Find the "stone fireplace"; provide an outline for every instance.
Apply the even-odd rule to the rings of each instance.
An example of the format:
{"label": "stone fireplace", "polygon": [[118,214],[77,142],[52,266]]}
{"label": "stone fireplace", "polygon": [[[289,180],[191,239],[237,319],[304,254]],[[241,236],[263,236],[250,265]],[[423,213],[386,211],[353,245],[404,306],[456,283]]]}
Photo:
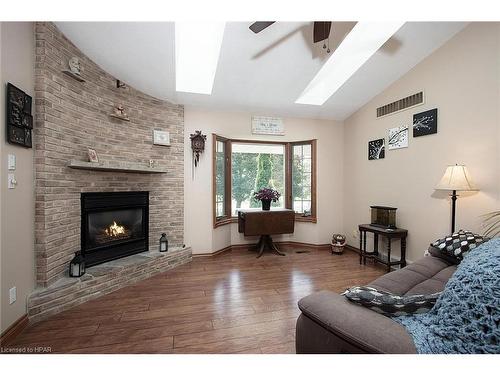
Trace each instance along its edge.
{"label": "stone fireplace", "polygon": [[[37,289],[28,299],[28,315],[31,320],[38,320],[119,288],[190,261],[192,249],[184,246],[184,107],[149,96],[128,85],[124,88],[117,88],[115,77],[107,73],[80,51],[51,22],[37,22],[35,28],[35,120],[33,133],[35,178],[35,244]],[[84,252],[87,264],[91,266],[81,278],[68,278],[68,266],[76,251]],[[83,82],[64,73],[71,57],[78,57],[83,68],[82,74]],[[153,130],[169,131],[170,146],[154,145]],[[128,122],[110,116],[116,105],[123,105],[129,117]],[[168,233],[169,253],[160,253],[158,249],[161,233]],[[94,149],[98,155],[99,163],[88,162],[88,149]],[[92,167],[80,167],[92,163]]]}
{"label": "stone fireplace", "polygon": [[[149,220],[147,228],[143,227],[142,243],[137,242],[124,252],[133,253],[140,250],[156,251],[161,233],[166,232],[170,245],[181,246],[184,242],[184,219],[183,215],[184,187],[184,106],[151,97],[131,87],[116,88],[116,78],[103,70],[80,51],[51,22],[37,22],[35,28],[36,38],[34,147],[35,151],[35,243],[37,284],[42,287],[49,287],[67,274],[68,265],[75,252],[81,250],[87,253],[94,265],[103,261],[96,250],[104,244],[105,236],[90,238],[81,230],[92,229],[81,224],[83,197],[92,197],[90,193],[111,194],[149,191]],[[88,163],[88,148],[97,151],[99,164],[114,167],[106,170],[73,168],[71,163]],[[78,57],[83,68],[82,77],[86,82],[80,82],[63,73],[71,57]],[[153,145],[153,130],[163,130],[170,132],[170,146]],[[130,121],[123,121],[110,116],[116,104],[121,104],[127,111]],[[116,233],[109,246],[125,238],[127,233]],[[86,218],[97,224],[106,217],[97,214]],[[150,162],[163,173],[149,173]],[[133,165],[136,171],[124,171],[124,166]]]}
{"label": "stone fireplace", "polygon": [[141,252],[148,251],[149,217],[149,192],[125,192],[81,193],[81,250],[87,267]]}

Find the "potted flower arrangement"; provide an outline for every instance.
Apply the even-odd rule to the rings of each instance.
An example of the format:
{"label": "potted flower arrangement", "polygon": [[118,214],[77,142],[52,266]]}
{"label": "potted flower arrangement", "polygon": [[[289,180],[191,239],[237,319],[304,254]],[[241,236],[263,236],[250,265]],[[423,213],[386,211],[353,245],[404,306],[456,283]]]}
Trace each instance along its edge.
{"label": "potted flower arrangement", "polygon": [[273,189],[267,188],[263,188],[258,191],[254,193],[254,199],[256,200],[260,200],[262,203],[262,209],[265,210],[270,210],[271,202],[277,202],[281,195],[279,192]]}

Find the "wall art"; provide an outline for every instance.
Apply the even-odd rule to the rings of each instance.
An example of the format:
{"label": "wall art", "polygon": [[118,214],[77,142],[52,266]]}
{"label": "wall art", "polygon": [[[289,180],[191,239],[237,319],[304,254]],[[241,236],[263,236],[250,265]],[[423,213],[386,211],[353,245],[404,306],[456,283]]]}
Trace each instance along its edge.
{"label": "wall art", "polygon": [[153,130],[153,144],[156,145],[169,146],[170,144],[170,135],[168,131],[164,131],[158,130],[154,129],[156,130]]}
{"label": "wall art", "polygon": [[283,121],[281,118],[274,117],[254,116],[252,118],[252,134],[273,135],[285,135],[285,131]]}
{"label": "wall art", "polygon": [[388,130],[388,149],[391,150],[397,149],[404,148],[408,147],[409,130],[408,126],[402,126],[398,127],[392,128]]}
{"label": "wall art", "polygon": [[368,142],[368,160],[376,160],[385,158],[385,138],[380,138],[382,139],[373,140]]}
{"label": "wall art", "polygon": [[7,130],[7,141],[12,144],[20,145],[28,148],[32,148],[32,140],[33,118],[31,114],[32,104],[32,98],[23,91],[10,83],[7,83],[7,90],[6,102],[7,112],[7,120],[6,124]]}
{"label": "wall art", "polygon": [[425,136],[426,135],[433,134],[437,133],[437,108],[430,110],[413,115],[413,137]]}

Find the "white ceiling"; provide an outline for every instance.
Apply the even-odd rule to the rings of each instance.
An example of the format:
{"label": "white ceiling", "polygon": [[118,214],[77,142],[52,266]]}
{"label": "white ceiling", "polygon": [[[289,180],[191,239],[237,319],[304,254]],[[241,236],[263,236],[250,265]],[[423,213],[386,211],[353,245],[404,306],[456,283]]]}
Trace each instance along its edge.
{"label": "white ceiling", "polygon": [[[408,22],[373,56],[322,106],[295,104],[296,100],[329,56],[321,47],[322,43],[312,46],[311,23],[303,22],[278,22],[256,35],[248,29],[250,22],[228,22],[226,27],[212,95],[206,95],[175,92],[175,67],[174,26],[172,22],[155,23],[149,22],[122,23],[114,22],[57,22],[56,24],[65,35],[90,58],[115,77],[140,90],[155,97],[186,105],[218,110],[245,111],[263,115],[290,116],[343,120],[349,116],[431,53],[464,27],[467,23],[455,22]],[[330,47],[334,49],[353,26],[354,22],[333,22]],[[202,55],[199,63],[203,63]]]}

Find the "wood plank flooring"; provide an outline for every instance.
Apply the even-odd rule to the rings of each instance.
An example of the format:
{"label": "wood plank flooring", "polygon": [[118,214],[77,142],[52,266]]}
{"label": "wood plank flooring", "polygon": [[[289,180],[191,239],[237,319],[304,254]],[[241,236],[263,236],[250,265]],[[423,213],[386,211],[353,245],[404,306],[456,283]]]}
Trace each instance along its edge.
{"label": "wood plank flooring", "polygon": [[339,292],[350,286],[366,284],[385,272],[382,268],[372,265],[359,265],[357,253],[346,251],[342,256],[332,255],[326,250],[311,250],[307,253],[296,253],[297,249],[289,249],[284,258],[266,252],[260,259],[255,259],[255,253],[243,250],[224,253],[213,257],[195,258],[193,262],[73,308],[27,328],[10,347],[50,347],[53,353],[295,353],[295,322],[300,312],[296,304],[299,299],[317,290],[327,289]]}

